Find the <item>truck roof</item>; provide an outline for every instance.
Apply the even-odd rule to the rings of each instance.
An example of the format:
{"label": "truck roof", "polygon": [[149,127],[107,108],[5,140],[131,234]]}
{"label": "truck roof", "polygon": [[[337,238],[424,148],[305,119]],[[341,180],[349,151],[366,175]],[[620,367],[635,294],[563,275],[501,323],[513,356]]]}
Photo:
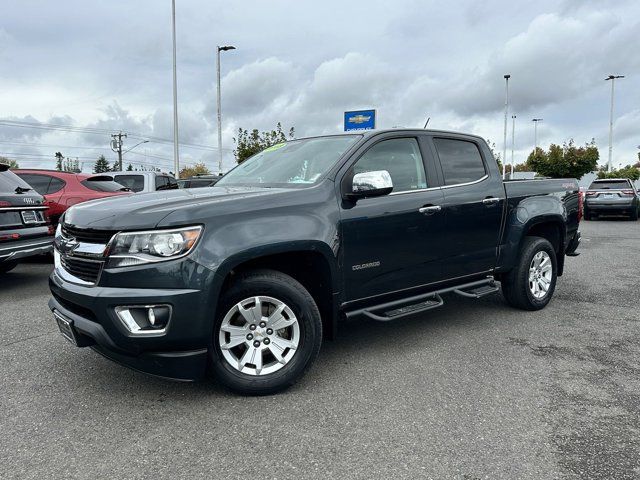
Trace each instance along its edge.
{"label": "truck roof", "polygon": [[479,135],[449,130],[430,129],[412,128],[389,128],[387,129],[363,130],[356,130],[345,132],[339,132],[334,134],[314,135],[292,139],[295,140],[335,136],[352,135],[361,135],[366,138],[385,133],[419,133],[459,135],[463,135],[469,137],[473,137],[485,141],[484,138]]}

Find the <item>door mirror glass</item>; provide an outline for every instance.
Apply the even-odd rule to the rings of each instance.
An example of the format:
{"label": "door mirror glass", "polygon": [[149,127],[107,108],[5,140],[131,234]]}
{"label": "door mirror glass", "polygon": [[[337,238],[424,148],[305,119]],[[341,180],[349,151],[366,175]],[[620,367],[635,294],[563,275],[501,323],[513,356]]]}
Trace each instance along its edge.
{"label": "door mirror glass", "polygon": [[393,183],[389,172],[385,170],[380,170],[376,171],[362,172],[354,175],[352,183],[352,191],[350,195],[351,197],[360,198],[380,196],[389,194],[393,189]]}

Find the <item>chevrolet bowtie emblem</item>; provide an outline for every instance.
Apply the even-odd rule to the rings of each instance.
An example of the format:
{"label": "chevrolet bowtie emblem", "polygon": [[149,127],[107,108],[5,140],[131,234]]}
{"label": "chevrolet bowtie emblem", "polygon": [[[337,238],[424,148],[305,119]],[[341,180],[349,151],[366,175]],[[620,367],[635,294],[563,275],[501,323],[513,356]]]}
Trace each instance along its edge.
{"label": "chevrolet bowtie emblem", "polygon": [[363,115],[359,114],[361,115],[357,115],[348,118],[349,123],[354,123],[359,124],[367,122],[370,120],[371,116],[367,116]]}

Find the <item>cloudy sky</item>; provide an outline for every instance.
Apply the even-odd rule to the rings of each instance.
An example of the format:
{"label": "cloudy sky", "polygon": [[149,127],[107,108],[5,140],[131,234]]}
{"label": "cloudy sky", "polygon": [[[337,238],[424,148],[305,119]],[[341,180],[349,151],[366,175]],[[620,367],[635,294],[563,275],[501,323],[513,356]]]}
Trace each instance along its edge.
{"label": "cloudy sky", "polygon": [[[309,2],[278,0],[223,2],[208,0],[177,0],[178,97],[182,164],[202,161],[216,169],[215,45],[232,43],[238,50],[223,53],[222,80],[225,169],[233,165],[233,136],[238,127],[268,129],[280,121],[286,129],[294,125],[297,136],[341,132],[344,110],[376,107],[379,127],[422,127],[429,116],[429,127],[473,132],[494,141],[499,152],[503,147],[504,73],[510,73],[511,114],[517,114],[515,160],[521,163],[534,145],[532,117],[543,118],[538,133],[541,146],[573,139],[580,144],[595,138],[604,164],[607,159],[610,83],[603,80],[609,74],[624,74],[627,78],[617,81],[614,132],[614,164],[634,163],[640,142],[640,3],[636,0],[578,0],[522,2],[499,0],[442,2],[422,0]],[[171,0],[101,1],[84,0],[4,2],[0,19],[0,155],[17,159],[23,167],[54,167],[53,152],[79,158],[88,172],[99,153],[114,161],[116,155],[109,149],[110,131],[128,132],[125,149],[146,138],[155,139],[125,155],[125,163],[172,168]]]}

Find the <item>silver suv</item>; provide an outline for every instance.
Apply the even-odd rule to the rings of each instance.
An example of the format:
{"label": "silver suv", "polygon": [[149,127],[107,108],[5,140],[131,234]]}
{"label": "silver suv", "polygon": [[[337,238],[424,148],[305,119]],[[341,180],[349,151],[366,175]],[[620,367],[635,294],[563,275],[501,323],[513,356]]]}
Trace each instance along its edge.
{"label": "silver suv", "polygon": [[584,217],[587,221],[599,214],[619,214],[628,215],[631,220],[637,220],[640,207],[640,200],[638,192],[634,184],[628,179],[600,179],[594,181],[586,192],[584,208]]}

